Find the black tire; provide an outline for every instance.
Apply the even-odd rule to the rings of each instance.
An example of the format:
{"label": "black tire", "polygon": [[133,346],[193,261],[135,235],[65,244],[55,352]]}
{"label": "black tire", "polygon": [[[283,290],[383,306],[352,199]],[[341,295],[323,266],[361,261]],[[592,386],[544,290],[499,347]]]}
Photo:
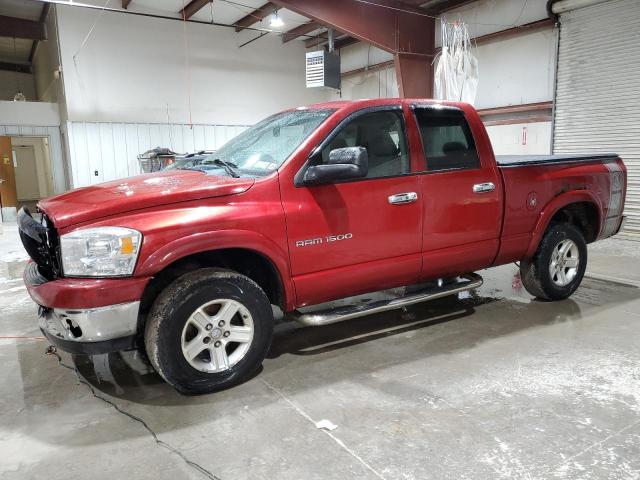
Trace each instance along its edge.
{"label": "black tire", "polygon": [[[546,232],[533,257],[529,260],[520,262],[520,272],[523,285],[530,294],[542,300],[553,301],[566,299],[573,294],[582,281],[587,266],[587,246],[583,235],[575,226],[565,223],[551,225]],[[579,256],[579,262],[573,279],[566,285],[558,285],[551,276],[550,267],[554,251],[559,244],[566,240],[571,240],[577,248]]]}
{"label": "black tire", "polygon": [[[146,351],[151,363],[160,376],[180,392],[190,394],[210,393],[239,383],[257,371],[266,355],[271,343],[274,322],[272,308],[264,291],[253,281],[247,277],[233,271],[214,268],[205,268],[181,276],[163,290],[156,300],[149,314],[144,335]],[[183,330],[191,315],[201,306],[217,299],[229,299],[241,304],[252,317],[253,329],[253,336],[243,357],[234,365],[223,371],[215,372],[200,371],[190,364],[183,354]]]}

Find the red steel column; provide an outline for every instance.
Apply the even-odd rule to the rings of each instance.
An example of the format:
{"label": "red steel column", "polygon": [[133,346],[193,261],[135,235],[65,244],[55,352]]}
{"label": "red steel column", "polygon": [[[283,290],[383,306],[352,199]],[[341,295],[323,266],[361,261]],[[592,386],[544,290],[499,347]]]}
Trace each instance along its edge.
{"label": "red steel column", "polygon": [[400,97],[409,98],[431,98],[433,95],[433,72],[432,57],[419,56],[402,53],[397,53],[394,58],[396,74]]}
{"label": "red steel column", "polygon": [[347,34],[393,54],[400,96],[405,97],[432,97],[433,75],[432,61],[435,53],[434,43],[435,29],[435,19],[428,16],[422,11],[397,0],[373,0],[369,3],[352,0],[272,0],[273,3],[305,16],[326,26]]}

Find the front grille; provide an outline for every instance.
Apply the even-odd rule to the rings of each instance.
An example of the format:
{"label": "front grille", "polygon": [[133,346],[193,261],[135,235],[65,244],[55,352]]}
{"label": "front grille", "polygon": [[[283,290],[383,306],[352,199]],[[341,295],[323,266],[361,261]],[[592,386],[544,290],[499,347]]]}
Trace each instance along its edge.
{"label": "front grille", "polygon": [[57,233],[51,221],[43,214],[41,223],[37,222],[32,216],[28,208],[22,207],[18,214],[18,222],[19,234],[24,247],[31,259],[37,264],[39,273],[49,280],[57,278],[61,275],[59,265],[59,243]]}

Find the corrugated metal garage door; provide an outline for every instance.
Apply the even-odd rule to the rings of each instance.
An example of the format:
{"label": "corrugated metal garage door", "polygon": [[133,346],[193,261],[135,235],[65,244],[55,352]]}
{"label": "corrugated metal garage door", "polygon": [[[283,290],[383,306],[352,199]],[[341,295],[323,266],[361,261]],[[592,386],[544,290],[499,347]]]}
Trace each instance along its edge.
{"label": "corrugated metal garage door", "polygon": [[564,13],[560,17],[561,22],[554,134],[554,153],[601,152],[616,152],[624,159],[629,172],[629,177],[625,213],[629,216],[623,236],[640,241],[640,36],[640,0],[612,0],[601,4]]}

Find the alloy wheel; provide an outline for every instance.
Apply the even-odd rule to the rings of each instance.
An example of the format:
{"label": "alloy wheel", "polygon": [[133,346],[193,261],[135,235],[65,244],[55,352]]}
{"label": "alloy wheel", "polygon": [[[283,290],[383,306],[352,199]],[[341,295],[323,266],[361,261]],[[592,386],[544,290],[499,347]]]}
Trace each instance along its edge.
{"label": "alloy wheel", "polygon": [[246,307],[237,301],[229,299],[217,299],[201,306],[189,317],[182,331],[181,342],[183,356],[191,366],[200,371],[208,373],[216,373],[228,370],[244,358],[250,347],[254,333],[254,324],[252,316]]}
{"label": "alloy wheel", "polygon": [[577,274],[580,260],[578,247],[571,239],[565,239],[557,244],[552,253],[549,268],[550,275],[553,282],[560,287],[564,287],[568,285],[573,281]]}

